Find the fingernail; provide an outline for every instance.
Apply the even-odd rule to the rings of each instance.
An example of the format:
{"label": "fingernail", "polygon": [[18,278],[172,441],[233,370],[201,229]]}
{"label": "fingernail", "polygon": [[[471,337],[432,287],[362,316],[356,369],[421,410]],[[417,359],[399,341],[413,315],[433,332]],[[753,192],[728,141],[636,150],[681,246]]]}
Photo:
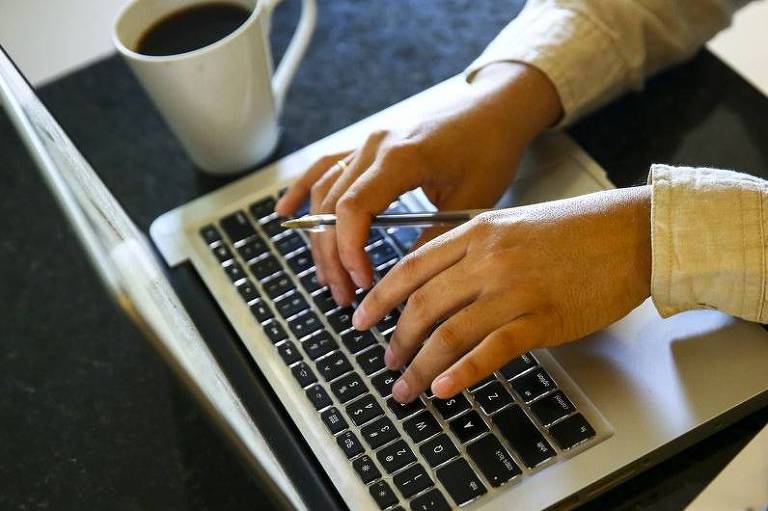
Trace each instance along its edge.
{"label": "fingernail", "polygon": [[358,330],[363,330],[364,323],[366,319],[366,312],[362,304],[360,304],[353,314],[352,321],[353,326]]}
{"label": "fingernail", "polygon": [[364,277],[364,276],[355,271],[351,271],[350,275],[353,281],[358,288],[367,289],[368,287],[368,281]]}
{"label": "fingernail", "polygon": [[431,388],[433,393],[438,396],[445,397],[453,394],[453,388],[454,382],[452,376],[448,375],[442,375],[433,381]]}
{"label": "fingernail", "polygon": [[395,399],[401,403],[405,403],[409,401],[410,396],[410,392],[409,387],[406,381],[401,378],[393,385],[392,390],[392,394]]}
{"label": "fingernail", "polygon": [[384,358],[385,364],[388,369],[398,369],[397,360],[389,346],[385,351]]}

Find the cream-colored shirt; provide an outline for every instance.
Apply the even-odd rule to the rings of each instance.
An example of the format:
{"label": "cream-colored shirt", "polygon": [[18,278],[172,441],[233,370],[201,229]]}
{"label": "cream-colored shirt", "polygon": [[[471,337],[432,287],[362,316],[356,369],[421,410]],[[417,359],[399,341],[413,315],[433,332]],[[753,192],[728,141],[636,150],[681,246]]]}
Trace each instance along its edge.
{"label": "cream-colored shirt", "polygon": [[[509,24],[466,71],[468,81],[485,65],[496,62],[522,62],[535,66],[548,76],[558,91],[564,110],[562,127],[628,90],[641,88],[646,77],[661,69],[690,57],[713,35],[728,24],[734,11],[748,1],[742,0],[529,0],[520,15]],[[652,298],[663,317],[690,309],[711,308],[754,321],[768,324],[768,182],[744,174],[723,170],[652,165],[649,179],[652,189]]]}

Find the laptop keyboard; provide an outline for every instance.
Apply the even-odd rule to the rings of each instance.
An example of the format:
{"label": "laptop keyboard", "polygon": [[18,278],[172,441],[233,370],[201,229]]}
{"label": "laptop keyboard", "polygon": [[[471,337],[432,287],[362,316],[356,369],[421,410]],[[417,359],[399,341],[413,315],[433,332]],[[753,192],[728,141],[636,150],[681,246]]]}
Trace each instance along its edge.
{"label": "laptop keyboard", "polygon": [[[527,352],[487,378],[449,400],[437,399],[428,391],[412,403],[403,405],[391,398],[391,388],[401,372],[385,369],[384,350],[399,317],[399,310],[394,310],[369,332],[352,330],[351,319],[354,307],[338,307],[327,288],[318,283],[305,234],[284,231],[274,211],[275,197],[266,198],[200,229],[200,235],[270,341],[308,399],[306,404],[314,408],[380,509],[424,511],[443,510],[467,504],[501,485],[522,480],[532,471],[541,470],[572,449],[594,438],[596,432],[533,354]],[[414,228],[390,228],[385,231],[373,228],[366,249],[380,279],[414,243],[420,232]],[[389,211],[407,211],[399,201]],[[357,304],[365,293],[359,290]]]}

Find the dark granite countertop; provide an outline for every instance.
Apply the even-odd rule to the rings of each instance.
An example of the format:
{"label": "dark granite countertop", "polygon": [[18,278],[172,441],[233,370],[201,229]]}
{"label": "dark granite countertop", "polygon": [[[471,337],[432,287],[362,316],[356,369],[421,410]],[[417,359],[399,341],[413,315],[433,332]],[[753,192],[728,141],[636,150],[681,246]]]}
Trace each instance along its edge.
{"label": "dark granite countertop", "polygon": [[[109,302],[7,118],[0,116],[0,304],[0,509],[262,509],[262,492],[190,397],[128,321]],[[461,71],[519,9],[520,1],[433,0],[389,2],[321,1],[316,37],[288,97],[283,120],[284,134],[277,158]],[[620,186],[643,182],[650,161],[720,165],[768,176],[768,101],[706,52],[690,63],[651,81],[645,92],[627,97],[572,128],[572,133],[605,167]],[[45,86],[40,93],[56,117],[140,227],[145,230],[156,216],[226,182],[197,174],[123,63],[113,56]],[[676,510],[687,504],[768,420],[768,409],[761,410],[589,503],[585,509]],[[287,2],[278,10],[272,31],[278,55],[284,47],[296,16],[296,2]]]}

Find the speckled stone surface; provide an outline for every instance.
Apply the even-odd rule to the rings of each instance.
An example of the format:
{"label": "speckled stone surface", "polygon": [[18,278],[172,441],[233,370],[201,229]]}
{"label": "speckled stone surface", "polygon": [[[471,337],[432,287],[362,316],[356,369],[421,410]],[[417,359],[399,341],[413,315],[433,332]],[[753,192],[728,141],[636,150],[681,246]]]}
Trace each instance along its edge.
{"label": "speckled stone surface", "polygon": [[[227,510],[265,509],[262,491],[195,404],[137,332],[108,301],[7,119],[0,115],[0,459],[0,509],[166,509]],[[520,1],[422,0],[377,1],[327,0],[321,2],[316,38],[289,95],[283,120],[284,134],[277,158],[461,71],[519,9]],[[630,96],[571,129],[575,136],[605,166],[615,181],[623,185],[641,183],[650,161],[705,163],[736,167],[764,175],[768,169],[768,102],[706,53],[686,66],[652,81],[644,94]],[[41,93],[51,110],[141,228],[145,230],[157,215],[225,183],[196,173],[120,59],[110,58],[48,85]],[[669,510],[682,508],[768,419],[765,408],[588,504],[586,509]],[[279,8],[273,27],[277,55],[284,47],[296,16],[295,0]],[[289,461],[291,473],[319,486],[323,479],[306,472],[308,466]],[[201,294],[191,300],[200,316],[219,317]],[[287,458],[300,446],[286,445],[280,448]],[[318,508],[333,507],[332,498],[320,501]],[[182,274],[173,278],[194,288]],[[279,446],[280,432],[269,431]]]}

